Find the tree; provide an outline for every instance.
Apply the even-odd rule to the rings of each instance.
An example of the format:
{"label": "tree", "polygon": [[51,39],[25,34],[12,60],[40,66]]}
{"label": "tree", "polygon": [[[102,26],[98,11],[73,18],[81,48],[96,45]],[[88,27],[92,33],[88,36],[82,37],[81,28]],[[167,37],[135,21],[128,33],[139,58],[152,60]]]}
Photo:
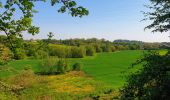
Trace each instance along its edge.
{"label": "tree", "polygon": [[[158,52],[156,52],[152,51],[144,55],[144,57],[139,60],[138,60],[136,64],[142,64],[143,66],[139,71],[130,75],[126,84],[121,91],[121,99],[126,100],[169,100],[170,98],[169,94],[170,92],[170,66],[170,52],[164,55],[160,55],[158,50]],[[153,12],[145,13],[143,13],[147,16],[149,16],[148,19],[154,22],[150,25],[145,28],[151,29],[152,28],[153,28],[153,32],[165,32],[169,31],[170,27],[170,0],[150,0],[153,5],[154,6],[148,6],[149,8],[153,10]]]}
{"label": "tree", "polygon": [[152,4],[152,6],[146,6],[151,9],[152,12],[144,12],[144,15],[147,17],[143,20],[149,20],[153,21],[152,24],[151,24],[144,28],[147,29],[152,29],[153,27],[153,32],[165,32],[169,31],[170,27],[170,0],[150,0]]}
{"label": "tree", "polygon": [[[11,51],[14,52],[16,52],[16,49],[19,49],[15,47],[15,42],[11,41],[15,38],[15,39],[20,38],[22,39],[22,32],[26,32],[25,31],[33,35],[38,34],[39,32],[39,27],[33,26],[32,23],[33,13],[38,12],[32,8],[34,8],[34,2],[36,2],[36,0],[7,0],[5,5],[4,6],[0,0],[0,8],[2,12],[0,14],[0,31],[5,33],[7,37],[8,41],[9,42]],[[58,11],[59,12],[63,13],[67,11],[74,17],[78,17],[77,16],[81,17],[85,15],[88,15],[88,11],[84,8],[81,6],[77,6],[76,2],[73,0],[51,0],[51,5],[53,6],[56,4],[62,4],[62,5]],[[22,12],[19,19],[14,18],[14,13],[18,11],[17,10]],[[16,56],[15,53],[14,53],[14,57]],[[42,0],[44,1],[46,0]]]}
{"label": "tree", "polygon": [[85,47],[86,51],[86,56],[94,56],[96,52],[93,46],[89,45]]}
{"label": "tree", "polygon": [[169,96],[170,90],[170,73],[169,75],[170,68],[170,54],[168,53],[165,55],[160,55],[159,52],[149,52],[145,54],[144,57],[137,61],[138,62],[134,65],[138,64],[142,64],[144,66],[137,72],[132,74],[128,79],[128,81],[121,91],[121,99],[126,100],[137,100],[135,99],[142,100],[169,100],[170,98],[170,94]]}

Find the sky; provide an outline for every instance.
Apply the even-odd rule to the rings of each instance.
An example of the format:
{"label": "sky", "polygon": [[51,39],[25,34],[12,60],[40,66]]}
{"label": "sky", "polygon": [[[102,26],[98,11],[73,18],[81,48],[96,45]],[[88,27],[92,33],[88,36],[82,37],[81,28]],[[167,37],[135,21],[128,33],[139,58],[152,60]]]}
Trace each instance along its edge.
{"label": "sky", "polygon": [[38,2],[36,3],[35,8],[39,12],[34,15],[33,21],[33,25],[39,26],[40,28],[40,32],[37,36],[32,36],[27,34],[23,34],[25,39],[34,38],[47,38],[47,34],[50,32],[54,32],[54,38],[57,39],[81,38],[99,38],[99,39],[103,38],[107,40],[113,41],[114,40],[119,39],[138,40],[148,42],[170,42],[169,33],[151,33],[151,30],[148,30],[144,31],[144,27],[150,24],[152,22],[146,21],[141,21],[144,17],[141,11],[147,11],[148,9],[144,7],[144,5],[149,4],[149,0],[76,0],[78,5],[81,5],[85,7],[90,11],[89,15],[81,18],[77,17],[72,17],[68,13],[62,14],[57,12],[57,8],[58,9],[60,5],[56,5],[55,7],[51,7],[49,1],[48,3]]}

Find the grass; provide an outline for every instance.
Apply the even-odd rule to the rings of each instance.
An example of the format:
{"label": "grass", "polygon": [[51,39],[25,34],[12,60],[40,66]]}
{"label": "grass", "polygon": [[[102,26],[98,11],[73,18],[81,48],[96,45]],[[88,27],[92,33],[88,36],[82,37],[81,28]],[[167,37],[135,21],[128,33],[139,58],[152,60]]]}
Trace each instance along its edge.
{"label": "grass", "polygon": [[[83,98],[90,97],[94,97],[97,95],[101,95],[105,98],[106,97],[117,97],[118,95],[114,90],[114,95],[112,91],[110,93],[110,87],[109,87],[103,83],[101,83],[92,79],[92,78],[87,76],[84,72],[79,71],[73,71],[66,74],[58,75],[54,75],[38,76],[34,74],[29,70],[25,70],[24,73],[20,74],[19,75],[12,78],[9,78],[6,82],[9,84],[18,84],[16,85],[22,84],[23,89],[19,91],[19,95],[15,94],[16,92],[12,93],[11,91],[6,93],[3,90],[1,94],[1,88],[0,91],[0,99],[9,99],[9,97],[13,98],[13,100],[18,100],[18,99],[25,100],[57,100],[82,100]],[[20,80],[17,79],[19,78]],[[106,94],[107,91],[107,96]]]}
{"label": "grass", "polygon": [[[78,62],[82,63],[83,67],[83,69],[82,67],[83,72],[77,72],[72,71],[68,73],[59,75],[36,75],[31,71],[32,73],[28,72],[22,73],[25,71],[31,68],[34,72],[39,72],[40,68],[41,69],[40,65],[41,61],[36,59],[32,60],[26,59],[24,60],[12,61],[5,66],[0,66],[0,81],[3,81],[13,85],[20,84],[25,87],[24,89],[20,91],[19,96],[14,94],[10,92],[5,92],[0,90],[0,99],[10,99],[10,98],[14,100],[20,99],[29,100],[41,100],[41,99],[45,100],[49,99],[50,100],[56,99],[61,100],[59,99],[70,100],[80,100],[85,99],[90,100],[96,98],[103,100],[111,100],[115,98],[115,99],[119,97],[119,88],[120,88],[125,84],[126,80],[126,76],[130,74],[132,72],[134,72],[140,68],[140,65],[136,66],[135,68],[131,68],[131,64],[135,62],[136,60],[142,56],[143,51],[137,50],[128,50],[124,51],[109,53],[99,53],[92,57],[88,57],[79,59],[77,58],[73,58],[67,59],[70,66]],[[161,49],[160,54],[163,55],[168,51],[162,50]]]}
{"label": "grass", "polygon": [[160,55],[164,55],[169,51],[167,50],[160,50],[159,53]]}
{"label": "grass", "polygon": [[84,65],[83,70],[84,71],[89,75],[93,77],[95,79],[99,81],[105,82],[106,83],[114,88],[118,88],[122,87],[125,82],[125,76],[129,74],[131,72],[139,68],[136,68],[130,69],[132,63],[133,63],[142,55],[142,51],[120,51],[122,52],[106,53],[102,53],[98,54],[94,57],[87,58],[83,59],[69,59],[70,64],[72,64],[76,62],[80,62]]}
{"label": "grass", "polygon": [[[125,82],[125,76],[129,74],[130,72],[134,72],[139,67],[131,69],[129,68],[131,64],[135,62],[137,58],[141,57],[142,51],[139,51],[135,50],[133,51],[123,51],[111,53],[99,53],[92,57],[80,58],[82,59],[74,58],[68,59],[68,62],[70,66],[78,62],[82,63],[83,67],[83,69],[82,67],[83,72],[70,72],[66,74],[60,75],[43,76],[42,74],[41,76],[35,75],[27,72],[24,74],[20,74],[22,73],[24,69],[30,69],[30,68],[35,72],[39,72],[40,68],[41,69],[40,65],[41,61],[36,59],[32,60],[28,59],[15,61],[12,61],[5,66],[1,66],[0,71],[0,80],[2,79],[4,81],[8,83],[9,82],[13,82],[8,84],[23,84],[21,85],[26,87],[21,91],[19,97],[15,96],[16,99],[21,98],[19,99],[24,99],[26,100],[31,97],[32,100],[37,99],[62,99],[69,100],[74,98],[76,100],[86,99],[100,97],[100,99],[110,99],[117,98],[119,95],[118,88],[121,88]],[[4,92],[0,93],[0,99],[4,97],[4,98],[8,97],[7,100],[10,97],[14,99],[14,97],[10,92],[8,93]]]}
{"label": "grass", "polygon": [[[137,58],[139,58],[142,53],[142,51],[135,50],[133,51],[123,51],[111,53],[100,53],[95,56],[91,57],[88,57],[80,59],[76,58],[70,59],[68,59],[68,61],[71,67],[74,63],[79,62],[81,62],[83,65],[83,71],[88,75],[94,78],[95,80],[103,82],[110,86],[111,86],[114,88],[118,88],[122,87],[125,82],[125,80],[124,76],[125,76],[131,72],[132,71],[137,69],[129,69],[130,65],[135,62]],[[7,67],[2,71],[0,71],[0,77],[5,78],[10,77],[8,76],[14,75],[18,73],[22,70],[28,67],[33,67],[31,68],[35,71],[33,72],[37,72],[41,69],[40,66],[40,60],[31,60],[25,59],[27,60],[12,61],[6,66],[3,67]]]}

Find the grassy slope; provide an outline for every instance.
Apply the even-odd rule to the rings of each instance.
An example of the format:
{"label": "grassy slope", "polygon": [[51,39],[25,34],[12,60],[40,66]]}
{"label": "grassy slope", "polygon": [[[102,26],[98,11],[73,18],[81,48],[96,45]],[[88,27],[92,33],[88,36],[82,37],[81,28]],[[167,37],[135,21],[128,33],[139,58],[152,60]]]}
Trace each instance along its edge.
{"label": "grassy slope", "polygon": [[115,88],[121,87],[124,84],[125,80],[123,77],[128,74],[131,70],[136,70],[134,69],[129,69],[130,65],[136,61],[136,59],[140,57],[142,53],[142,51],[120,51],[122,52],[108,53],[101,53],[96,55],[96,57],[81,59],[71,59],[70,62],[72,63],[78,61],[82,62],[84,66],[83,69],[86,73],[94,78],[94,79],[99,80],[108,84]]}
{"label": "grassy slope", "polygon": [[[116,88],[120,87],[124,84],[125,80],[124,82],[125,79],[122,78],[123,75],[129,73],[130,70],[127,68],[130,67],[131,63],[135,62],[136,59],[142,54],[141,51],[120,51],[122,52],[108,53],[100,53],[93,57],[89,57],[81,59],[69,59],[70,66],[76,62],[80,62],[83,63],[83,69],[87,74],[91,76],[98,81],[101,81],[106,83],[114,88]],[[22,70],[26,66],[32,66],[32,67],[35,72],[39,70],[41,68],[39,67],[40,61],[36,60],[22,60],[20,61],[13,61],[8,64],[8,66],[7,70],[1,71],[0,72],[0,77],[7,77],[7,76],[15,74]],[[13,67],[8,67],[11,66]]]}

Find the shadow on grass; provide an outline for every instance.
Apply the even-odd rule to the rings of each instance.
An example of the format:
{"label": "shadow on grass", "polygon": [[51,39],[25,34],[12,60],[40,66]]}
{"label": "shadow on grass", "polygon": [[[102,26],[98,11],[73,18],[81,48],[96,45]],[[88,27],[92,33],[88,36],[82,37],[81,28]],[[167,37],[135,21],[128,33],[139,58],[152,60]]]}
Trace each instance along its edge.
{"label": "shadow on grass", "polygon": [[64,73],[58,72],[35,72],[35,74],[40,75],[57,75],[62,74]]}

